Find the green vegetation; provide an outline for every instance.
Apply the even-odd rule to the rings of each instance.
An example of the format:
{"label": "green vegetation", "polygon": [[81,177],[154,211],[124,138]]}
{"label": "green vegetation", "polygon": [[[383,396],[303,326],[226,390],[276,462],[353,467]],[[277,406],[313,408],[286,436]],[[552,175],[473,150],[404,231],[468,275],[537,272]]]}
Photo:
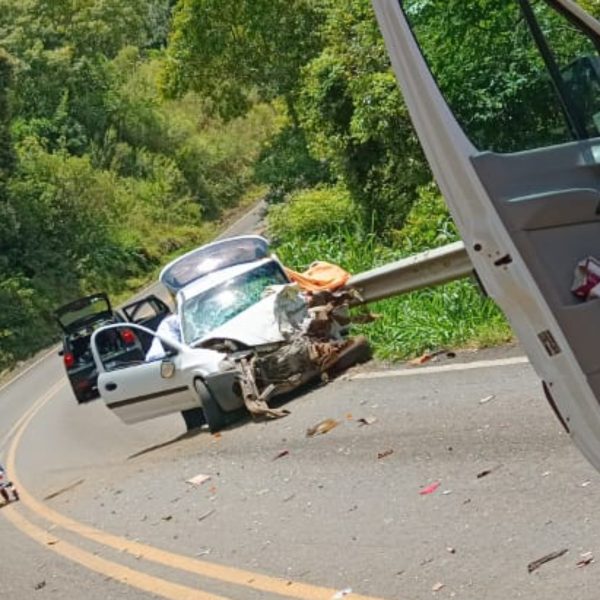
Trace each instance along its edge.
{"label": "green vegetation", "polygon": [[266,143],[278,130],[275,109],[257,101],[240,117],[224,122],[197,93],[165,101],[158,91],[163,62],[162,51],[170,25],[170,3],[162,0],[79,0],[75,2],[31,0],[19,3],[0,0],[0,308],[0,370],[46,345],[59,334],[51,313],[60,303],[102,289],[118,297],[137,286],[174,252],[206,241],[213,235],[220,217],[253,192],[253,165]]}
{"label": "green vegetation", "polygon": [[[0,370],[46,344],[57,334],[51,314],[56,305],[84,293],[105,289],[118,298],[141,283],[173,254],[209,238],[221,216],[261,192],[272,204],[269,226],[284,259],[298,269],[319,258],[338,262],[353,272],[456,239],[454,226],[435,188],[396,82],[369,0],[59,0],[0,1]],[[571,138],[517,2],[404,0],[404,4],[432,67],[459,119],[478,146],[510,151]],[[432,346],[504,340],[510,331],[497,310],[467,281],[393,300],[374,307],[383,317],[369,330],[381,356],[404,356]],[[531,3],[563,69],[579,53],[591,51],[589,43],[540,1]],[[597,0],[581,0],[586,8],[600,15]]]}

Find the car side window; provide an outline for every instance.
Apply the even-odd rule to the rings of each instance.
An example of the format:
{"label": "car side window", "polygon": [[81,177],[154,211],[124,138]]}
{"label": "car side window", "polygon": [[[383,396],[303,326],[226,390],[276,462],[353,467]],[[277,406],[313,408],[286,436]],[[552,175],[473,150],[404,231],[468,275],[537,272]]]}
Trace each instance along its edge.
{"label": "car side window", "polygon": [[112,371],[143,363],[145,357],[143,348],[139,338],[133,329],[125,325],[121,327],[111,328],[98,332],[95,339],[96,346],[104,370],[108,371]]}
{"label": "car side window", "polygon": [[600,42],[595,34],[568,14],[559,4],[551,0],[480,0],[476,1],[452,0],[403,0],[401,4],[437,83],[466,134],[477,148],[499,152],[513,152],[549,146],[600,135]]}

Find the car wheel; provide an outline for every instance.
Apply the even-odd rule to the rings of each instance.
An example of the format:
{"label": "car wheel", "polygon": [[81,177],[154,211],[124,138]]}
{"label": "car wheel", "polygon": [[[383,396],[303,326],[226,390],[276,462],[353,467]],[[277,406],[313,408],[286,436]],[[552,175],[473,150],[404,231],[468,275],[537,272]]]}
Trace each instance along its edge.
{"label": "car wheel", "polygon": [[216,432],[224,428],[227,424],[226,414],[224,412],[220,407],[207,387],[201,380],[196,380],[194,385],[199,396],[203,407],[203,413],[211,433]]}
{"label": "car wheel", "polygon": [[191,431],[199,428],[206,424],[206,419],[203,408],[196,408],[182,411],[181,414],[184,420],[186,427],[187,431]]}
{"label": "car wheel", "polygon": [[232,412],[224,412],[204,382],[199,379],[195,381],[195,388],[199,396],[203,406],[205,418],[211,433],[217,432],[229,425],[243,418],[247,413],[246,408],[239,409]]}

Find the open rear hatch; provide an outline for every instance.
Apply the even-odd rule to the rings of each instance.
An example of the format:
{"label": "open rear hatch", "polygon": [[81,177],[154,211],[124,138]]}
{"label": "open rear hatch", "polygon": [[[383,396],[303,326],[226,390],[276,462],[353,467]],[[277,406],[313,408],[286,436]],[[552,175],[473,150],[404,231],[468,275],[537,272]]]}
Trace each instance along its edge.
{"label": "open rear hatch", "polygon": [[92,295],[84,297],[64,305],[56,310],[54,314],[61,329],[67,334],[75,332],[88,327],[99,321],[104,321],[113,317],[113,311],[108,296],[104,293],[97,293]]}

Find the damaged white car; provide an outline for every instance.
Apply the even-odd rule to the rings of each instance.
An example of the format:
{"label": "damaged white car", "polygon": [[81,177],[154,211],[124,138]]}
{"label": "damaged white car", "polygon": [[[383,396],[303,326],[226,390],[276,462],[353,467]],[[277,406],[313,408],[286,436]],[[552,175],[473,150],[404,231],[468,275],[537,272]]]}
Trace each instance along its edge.
{"label": "damaged white car", "polygon": [[181,340],[130,323],[126,326],[135,333],[148,351],[157,338],[165,352],[156,357],[149,352],[145,362],[123,363],[99,352],[99,341],[105,331],[121,327],[117,324],[102,328],[93,334],[91,345],[98,372],[98,389],[107,406],[126,423],[133,423],[180,411],[184,414],[188,428],[207,422],[210,430],[214,432],[237,420],[248,411],[255,416],[278,417],[288,413],[285,409],[270,407],[268,403],[274,397],[294,389],[308,381],[367,359],[371,354],[364,338],[347,339],[343,335],[347,322],[346,309],[349,296],[347,292],[306,294],[290,281],[283,266],[275,255],[270,254],[268,242],[260,236],[242,236],[213,243],[193,251],[167,265],[161,273],[160,280],[176,299]]}

